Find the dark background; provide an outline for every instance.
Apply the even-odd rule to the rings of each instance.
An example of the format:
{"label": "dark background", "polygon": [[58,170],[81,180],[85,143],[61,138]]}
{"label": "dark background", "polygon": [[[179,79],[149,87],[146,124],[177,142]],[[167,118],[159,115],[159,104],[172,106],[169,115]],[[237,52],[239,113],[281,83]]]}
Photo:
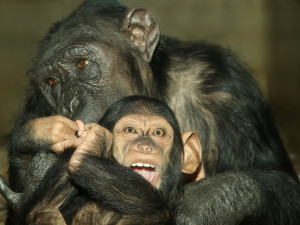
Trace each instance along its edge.
{"label": "dark background", "polygon": [[[121,0],[130,7],[146,7],[152,10],[159,22],[163,33],[185,40],[204,40],[222,45],[236,51],[248,65],[272,107],[277,124],[291,157],[298,172],[300,175],[300,82],[300,0],[209,0]],[[7,171],[6,151],[7,136],[12,126],[18,107],[24,96],[24,92],[29,80],[24,72],[30,68],[31,57],[35,54],[37,43],[45,34],[50,25],[57,20],[66,16],[83,1],[81,0],[0,0],[0,139],[0,174],[6,175]],[[2,224],[6,206],[0,196],[0,225]]]}

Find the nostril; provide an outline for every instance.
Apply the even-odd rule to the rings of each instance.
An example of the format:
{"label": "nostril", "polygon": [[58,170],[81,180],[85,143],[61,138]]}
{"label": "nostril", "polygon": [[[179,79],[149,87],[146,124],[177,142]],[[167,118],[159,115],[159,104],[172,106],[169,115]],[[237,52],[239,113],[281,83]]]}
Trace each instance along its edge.
{"label": "nostril", "polygon": [[149,145],[145,144],[141,144],[138,146],[140,150],[146,151],[150,151],[151,149]]}
{"label": "nostril", "polygon": [[71,102],[70,103],[70,111],[73,113],[79,105],[79,101],[78,98],[73,98]]}

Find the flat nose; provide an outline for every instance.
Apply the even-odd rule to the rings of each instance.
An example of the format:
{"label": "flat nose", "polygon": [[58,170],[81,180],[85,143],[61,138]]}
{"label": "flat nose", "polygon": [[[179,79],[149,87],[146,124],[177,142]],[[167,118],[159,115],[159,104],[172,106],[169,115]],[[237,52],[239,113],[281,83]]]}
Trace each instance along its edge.
{"label": "flat nose", "polygon": [[151,146],[147,143],[140,143],[142,144],[138,144],[138,149],[141,151],[151,151],[152,150]]}
{"label": "flat nose", "polygon": [[63,97],[63,103],[66,109],[71,112],[71,113],[75,111],[79,104],[78,95],[78,89],[73,87],[70,87],[69,89],[64,92]]}
{"label": "flat nose", "polygon": [[62,94],[61,97],[60,102],[58,105],[58,113],[62,113],[64,115],[68,117],[75,113],[78,107],[80,102],[76,94],[77,93],[73,93],[70,91],[67,92]]}
{"label": "flat nose", "polygon": [[70,101],[69,106],[69,111],[73,113],[75,111],[79,104],[79,101],[77,97],[75,97]]}

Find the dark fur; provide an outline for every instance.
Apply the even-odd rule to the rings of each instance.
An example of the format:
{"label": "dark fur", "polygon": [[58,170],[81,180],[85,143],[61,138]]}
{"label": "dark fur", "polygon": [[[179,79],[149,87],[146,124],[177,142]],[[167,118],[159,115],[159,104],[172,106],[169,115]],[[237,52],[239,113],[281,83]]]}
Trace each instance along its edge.
{"label": "dark fur", "polygon": [[[140,49],[132,43],[122,27],[122,19],[127,9],[119,4],[99,0],[79,7],[69,18],[56,24],[41,43],[32,72],[32,92],[26,103],[24,113],[16,124],[12,135],[10,153],[10,184],[15,191],[22,191],[25,182],[26,162],[23,156],[41,149],[44,144],[32,139],[26,131],[26,122],[33,118],[56,114],[58,113],[88,122],[94,122],[99,119],[109,104],[122,96],[134,94],[143,94],[158,98],[168,103],[175,113],[183,130],[191,129],[196,131],[200,138],[203,151],[204,166],[208,177],[203,181],[191,184],[195,189],[186,188],[185,196],[193,195],[181,204],[195,206],[187,213],[178,210],[180,221],[190,224],[199,217],[203,219],[203,224],[215,224],[214,218],[219,216],[221,221],[231,221],[227,224],[250,223],[255,220],[255,224],[299,224],[300,202],[300,191],[299,182],[274,123],[270,109],[255,82],[239,59],[231,52],[219,46],[202,43],[182,42],[162,35],[149,65]],[[77,61],[69,54],[64,54],[59,50],[75,43],[82,44],[88,48],[95,43],[101,43],[101,48],[110,52],[107,56],[114,57],[114,63],[110,65],[116,70],[111,71],[106,67],[107,63],[102,54],[98,55],[102,61],[93,62],[87,71],[77,71],[61,67],[57,62],[66,60]],[[58,86],[55,92],[42,82],[47,78],[55,75],[63,83],[61,76],[69,75],[65,86]],[[214,192],[205,193],[207,201],[198,201],[207,189],[205,185],[208,182]],[[239,205],[240,210],[238,214],[233,210],[227,210],[229,205]],[[90,85],[92,79],[101,79],[100,86]],[[137,17],[134,21],[143,25],[143,18]],[[66,96],[79,96],[75,98],[61,98],[62,93]],[[91,53],[88,57],[95,61],[95,53]],[[221,189],[222,185],[234,188]],[[46,165],[47,161],[41,160],[41,164]],[[276,187],[277,182],[284,184]],[[80,87],[71,86],[80,83]],[[152,17],[148,17],[154,25]],[[113,83],[106,83],[107,79]],[[219,185],[214,184],[215,179]],[[244,188],[249,184],[250,188]]]}
{"label": "dark fur", "polygon": [[[158,191],[154,189],[151,185],[140,176],[128,168],[120,165],[115,160],[102,157],[98,157],[86,156],[82,162],[82,167],[77,173],[66,176],[68,168],[66,158],[60,160],[55,164],[42,181],[42,185],[35,191],[29,200],[24,204],[18,219],[17,224],[54,224],[60,224],[54,218],[62,218],[62,216],[57,214],[59,209],[62,213],[63,219],[67,224],[116,224],[121,221],[125,224],[167,224],[169,217],[169,211],[167,203]],[[97,204],[95,210],[89,206],[93,203]],[[83,210],[80,215],[79,210]],[[86,216],[87,212],[91,214]]]}
{"label": "dark fur", "polygon": [[[105,141],[98,146],[101,150],[102,156],[85,156],[80,167],[76,168],[76,172],[68,174],[68,161],[73,151],[70,149],[65,151],[64,155],[59,156],[59,160],[50,168],[42,180],[41,184],[25,204],[21,205],[20,213],[18,216],[18,224],[61,224],[54,218],[59,218],[58,210],[60,209],[67,224],[116,224],[122,220],[122,224],[154,224],[168,224],[172,222],[172,213],[175,202],[180,200],[182,196],[181,153],[183,147],[180,130],[175,116],[168,106],[157,100],[139,96],[133,96],[121,100],[115,103],[110,107],[101,120],[100,124],[108,129],[112,132],[116,122],[123,117],[129,114],[139,113],[141,109],[145,112],[165,118],[173,128],[174,132],[174,141],[170,155],[170,159],[167,165],[166,171],[162,175],[162,181],[159,189],[157,190],[143,178],[131,169],[121,165],[113,158],[112,153]],[[94,202],[97,207],[90,209],[90,204]],[[80,214],[78,210],[82,211]]]}

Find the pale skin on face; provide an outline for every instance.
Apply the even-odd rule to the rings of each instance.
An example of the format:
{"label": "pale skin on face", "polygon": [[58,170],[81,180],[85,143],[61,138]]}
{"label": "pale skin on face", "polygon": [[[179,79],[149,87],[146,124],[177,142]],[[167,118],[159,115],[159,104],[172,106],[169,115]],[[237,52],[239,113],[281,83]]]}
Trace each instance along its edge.
{"label": "pale skin on face", "polygon": [[[79,166],[81,160],[84,155],[100,155],[103,149],[99,148],[99,144],[98,140],[100,136],[109,142],[110,146],[105,147],[111,149],[116,160],[121,164],[128,167],[132,167],[132,164],[139,163],[151,165],[155,167],[154,175],[150,182],[154,187],[159,188],[161,180],[161,176],[169,161],[170,155],[173,145],[174,132],[170,124],[162,117],[146,114],[130,114],[117,121],[112,134],[108,130],[101,126],[96,124],[88,124],[84,125],[81,121],[76,121],[79,127],[78,134],[80,138],[64,141],[55,145],[60,148],[75,147],[76,151],[71,158],[69,165],[69,169],[74,172],[77,166]],[[195,180],[199,180],[204,178],[205,174],[202,162],[202,157],[201,145],[197,136],[193,131],[186,131],[182,136],[184,147],[184,154],[181,155],[182,161],[182,172],[189,174],[196,174]],[[148,176],[148,181],[150,180]]]}
{"label": "pale skin on face", "polygon": [[[174,133],[171,126],[164,118],[157,116],[146,114],[132,114],[124,117],[117,122],[113,130],[114,141],[113,148],[114,156],[119,163],[128,167],[135,163],[140,163],[149,164],[155,166],[155,177],[150,183],[157,188],[159,187],[161,180],[161,176],[169,160],[169,157],[172,146]],[[147,141],[137,144],[136,138],[142,137],[140,136],[150,138],[154,141],[150,143]]]}

